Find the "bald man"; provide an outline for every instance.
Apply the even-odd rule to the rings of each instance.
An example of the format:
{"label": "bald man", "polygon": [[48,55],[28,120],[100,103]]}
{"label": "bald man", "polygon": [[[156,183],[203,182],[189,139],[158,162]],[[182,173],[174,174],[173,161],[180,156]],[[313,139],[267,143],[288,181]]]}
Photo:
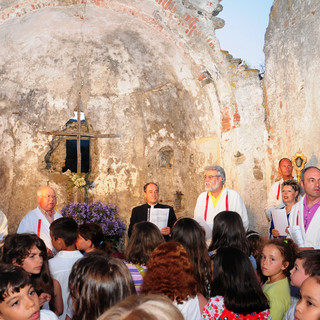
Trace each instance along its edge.
{"label": "bald man", "polygon": [[284,181],[291,179],[295,179],[292,174],[293,172],[293,168],[291,160],[287,158],[282,158],[279,162],[278,174],[281,175],[281,180],[280,180],[276,182],[272,185],[268,195],[267,204],[267,209],[271,207],[275,207],[280,205],[284,205],[282,199],[281,186]]}
{"label": "bald man", "polygon": [[52,188],[48,186],[44,186],[38,190],[37,195],[38,207],[30,212],[22,219],[18,228],[17,233],[33,233],[38,235],[45,243],[48,250],[52,251],[53,247],[51,241],[49,228],[51,223],[55,220],[62,217],[62,215],[54,210],[57,201],[55,192]]}

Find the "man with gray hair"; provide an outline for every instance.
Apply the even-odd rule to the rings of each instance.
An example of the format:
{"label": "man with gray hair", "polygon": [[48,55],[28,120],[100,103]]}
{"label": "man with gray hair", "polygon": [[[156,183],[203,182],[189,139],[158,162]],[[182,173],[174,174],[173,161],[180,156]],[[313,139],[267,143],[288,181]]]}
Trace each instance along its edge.
{"label": "man with gray hair", "polygon": [[51,241],[49,228],[51,223],[55,220],[62,217],[62,215],[54,210],[57,202],[56,195],[54,189],[48,186],[43,186],[37,191],[37,195],[38,207],[26,214],[23,219],[22,219],[18,228],[17,233],[33,233],[38,235],[45,243],[49,254],[52,254],[53,247]]}
{"label": "man with gray hair", "polygon": [[205,188],[206,192],[201,193],[198,197],[194,212],[194,217],[197,218],[204,219],[212,229],[214,216],[223,211],[233,211],[238,213],[242,219],[244,227],[247,231],[249,224],[248,217],[246,208],[239,194],[234,190],[229,189],[224,186],[226,178],[224,169],[218,165],[205,167]]}

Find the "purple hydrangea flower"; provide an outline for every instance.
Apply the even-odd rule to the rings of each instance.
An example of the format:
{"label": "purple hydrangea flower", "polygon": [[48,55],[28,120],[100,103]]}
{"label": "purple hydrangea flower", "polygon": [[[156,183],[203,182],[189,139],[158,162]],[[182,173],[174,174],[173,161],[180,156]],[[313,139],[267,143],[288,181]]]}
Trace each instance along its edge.
{"label": "purple hydrangea flower", "polygon": [[114,205],[105,205],[100,201],[96,201],[88,205],[89,204],[84,203],[72,203],[67,205],[62,208],[61,212],[62,216],[66,217],[70,217],[74,219],[79,225],[86,223],[92,222],[100,224],[106,236],[121,236],[125,229],[125,224],[119,219],[118,215],[118,208]]}

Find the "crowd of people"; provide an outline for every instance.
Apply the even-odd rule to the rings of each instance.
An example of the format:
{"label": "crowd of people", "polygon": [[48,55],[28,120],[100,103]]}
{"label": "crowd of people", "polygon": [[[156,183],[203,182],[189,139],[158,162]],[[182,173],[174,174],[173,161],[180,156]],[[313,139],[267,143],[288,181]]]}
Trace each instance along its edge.
{"label": "crowd of people", "polygon": [[[56,192],[49,186],[40,188],[37,194],[38,207],[27,214],[21,221],[17,233],[9,234],[4,233],[0,267],[0,320],[52,319],[56,320],[159,319],[170,320],[231,319],[320,320],[320,236],[318,220],[320,201],[320,169],[313,167],[305,168],[301,176],[301,188],[292,175],[292,163],[286,157],[278,162],[282,180],[273,185],[269,194],[266,216],[269,220],[269,236],[265,237],[249,229],[248,212],[238,192],[225,187],[226,177],[223,167],[216,165],[205,168],[205,191],[199,195],[194,212],[194,218],[182,217],[177,220],[173,208],[159,203],[159,186],[151,181],[144,186],[146,204],[133,208],[128,231],[129,239],[121,259],[113,254],[111,245],[105,240],[101,226],[94,223],[85,223],[79,226],[72,218],[62,217],[56,210]],[[283,211],[288,223],[285,234],[277,230],[273,215],[276,208]],[[299,244],[295,242],[297,232],[300,236]]]}

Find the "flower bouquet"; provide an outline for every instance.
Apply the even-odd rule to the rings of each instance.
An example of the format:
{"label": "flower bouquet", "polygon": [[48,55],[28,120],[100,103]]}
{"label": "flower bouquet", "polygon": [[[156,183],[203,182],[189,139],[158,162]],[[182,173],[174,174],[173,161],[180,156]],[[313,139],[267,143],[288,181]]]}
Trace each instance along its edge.
{"label": "flower bouquet", "polygon": [[123,233],[125,229],[125,225],[120,219],[117,214],[118,210],[116,206],[112,205],[105,205],[100,201],[96,201],[90,204],[82,203],[72,203],[67,205],[62,208],[61,213],[64,217],[71,217],[80,225],[84,223],[95,223],[99,224],[102,228],[105,236],[105,240],[111,242],[115,248],[117,242]]}

